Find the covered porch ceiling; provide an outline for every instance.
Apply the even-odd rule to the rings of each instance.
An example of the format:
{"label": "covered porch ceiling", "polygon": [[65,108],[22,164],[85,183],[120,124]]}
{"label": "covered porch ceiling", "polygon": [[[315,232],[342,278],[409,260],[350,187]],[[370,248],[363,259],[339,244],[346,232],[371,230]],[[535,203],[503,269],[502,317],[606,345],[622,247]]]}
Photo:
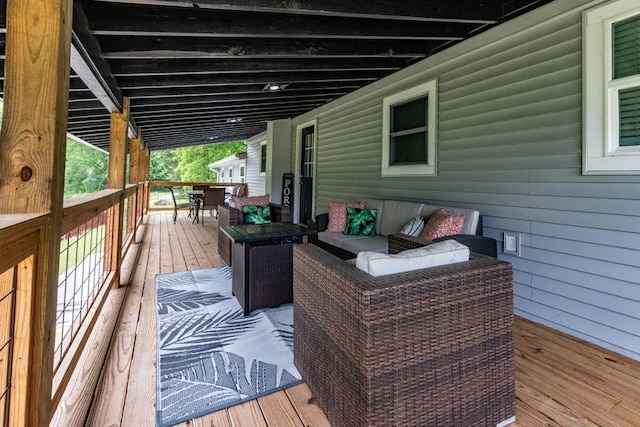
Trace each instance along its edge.
{"label": "covered porch ceiling", "polygon": [[[74,13],[69,104],[68,131],[100,149],[109,149],[110,112],[121,109],[124,95],[130,99],[130,137],[140,126],[144,143],[152,150],[156,150],[244,139],[266,130],[267,121],[292,117],[302,114],[447,48],[461,41],[543,5],[552,0],[406,0],[348,0],[74,0]],[[3,29],[1,58],[4,63],[4,40],[8,31]],[[269,90],[269,84],[281,85],[281,90]],[[5,17],[7,2],[2,1],[2,13]]]}

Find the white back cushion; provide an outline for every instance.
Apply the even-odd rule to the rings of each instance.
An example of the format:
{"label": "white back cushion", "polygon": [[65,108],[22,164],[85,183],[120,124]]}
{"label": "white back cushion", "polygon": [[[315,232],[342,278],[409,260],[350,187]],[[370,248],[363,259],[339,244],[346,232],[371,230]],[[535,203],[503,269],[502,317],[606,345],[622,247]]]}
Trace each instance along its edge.
{"label": "white back cushion", "polygon": [[453,240],[447,240],[416,249],[407,250],[397,254],[384,254],[376,252],[365,251],[358,253],[356,261],[356,267],[374,276],[380,276],[427,268],[469,260],[469,248]]}
{"label": "white back cushion", "polygon": [[419,215],[420,215],[423,204],[422,203],[398,201],[388,200],[384,200],[384,208],[379,230],[379,234],[383,235],[398,234],[404,225],[411,219]]}

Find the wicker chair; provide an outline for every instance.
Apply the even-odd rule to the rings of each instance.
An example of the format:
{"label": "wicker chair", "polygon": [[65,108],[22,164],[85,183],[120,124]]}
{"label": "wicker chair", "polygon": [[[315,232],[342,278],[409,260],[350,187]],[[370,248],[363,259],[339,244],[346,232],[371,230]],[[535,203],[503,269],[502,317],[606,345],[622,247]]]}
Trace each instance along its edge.
{"label": "wicker chair", "polygon": [[[512,268],[509,263],[473,253],[471,261],[387,276],[373,277],[314,245],[295,245],[294,250],[294,362],[332,426],[488,426],[505,425],[515,418],[515,393],[512,330],[513,319]],[[393,252],[415,243],[395,239],[389,242]]]}
{"label": "wicker chair", "polygon": [[224,204],[224,200],[225,192],[224,188],[220,187],[221,188],[204,188],[204,193],[202,209],[203,214],[202,217],[202,224],[204,227],[205,210],[209,210],[211,215],[213,216],[213,212],[215,209],[215,217],[218,218],[218,206]]}

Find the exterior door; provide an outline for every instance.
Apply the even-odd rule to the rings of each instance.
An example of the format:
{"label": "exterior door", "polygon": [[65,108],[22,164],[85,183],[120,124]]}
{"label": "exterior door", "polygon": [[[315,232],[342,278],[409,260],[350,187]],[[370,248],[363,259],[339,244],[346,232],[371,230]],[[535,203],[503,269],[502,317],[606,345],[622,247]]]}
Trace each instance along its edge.
{"label": "exterior door", "polygon": [[299,216],[299,222],[305,224],[312,217],[313,199],[314,172],[315,168],[315,126],[309,126],[301,130],[301,159],[300,163],[301,167],[300,174],[300,193]]}

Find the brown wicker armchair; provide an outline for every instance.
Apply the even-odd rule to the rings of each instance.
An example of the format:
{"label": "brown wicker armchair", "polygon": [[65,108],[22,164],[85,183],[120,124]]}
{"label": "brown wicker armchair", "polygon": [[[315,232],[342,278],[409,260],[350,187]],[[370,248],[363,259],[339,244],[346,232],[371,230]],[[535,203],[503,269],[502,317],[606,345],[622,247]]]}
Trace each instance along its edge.
{"label": "brown wicker armchair", "polygon": [[512,421],[515,416],[515,395],[512,330],[512,266],[508,263],[473,253],[470,261],[444,266],[385,276],[373,277],[314,245],[297,245],[294,249],[294,361],[317,402],[333,426],[489,426]]}

